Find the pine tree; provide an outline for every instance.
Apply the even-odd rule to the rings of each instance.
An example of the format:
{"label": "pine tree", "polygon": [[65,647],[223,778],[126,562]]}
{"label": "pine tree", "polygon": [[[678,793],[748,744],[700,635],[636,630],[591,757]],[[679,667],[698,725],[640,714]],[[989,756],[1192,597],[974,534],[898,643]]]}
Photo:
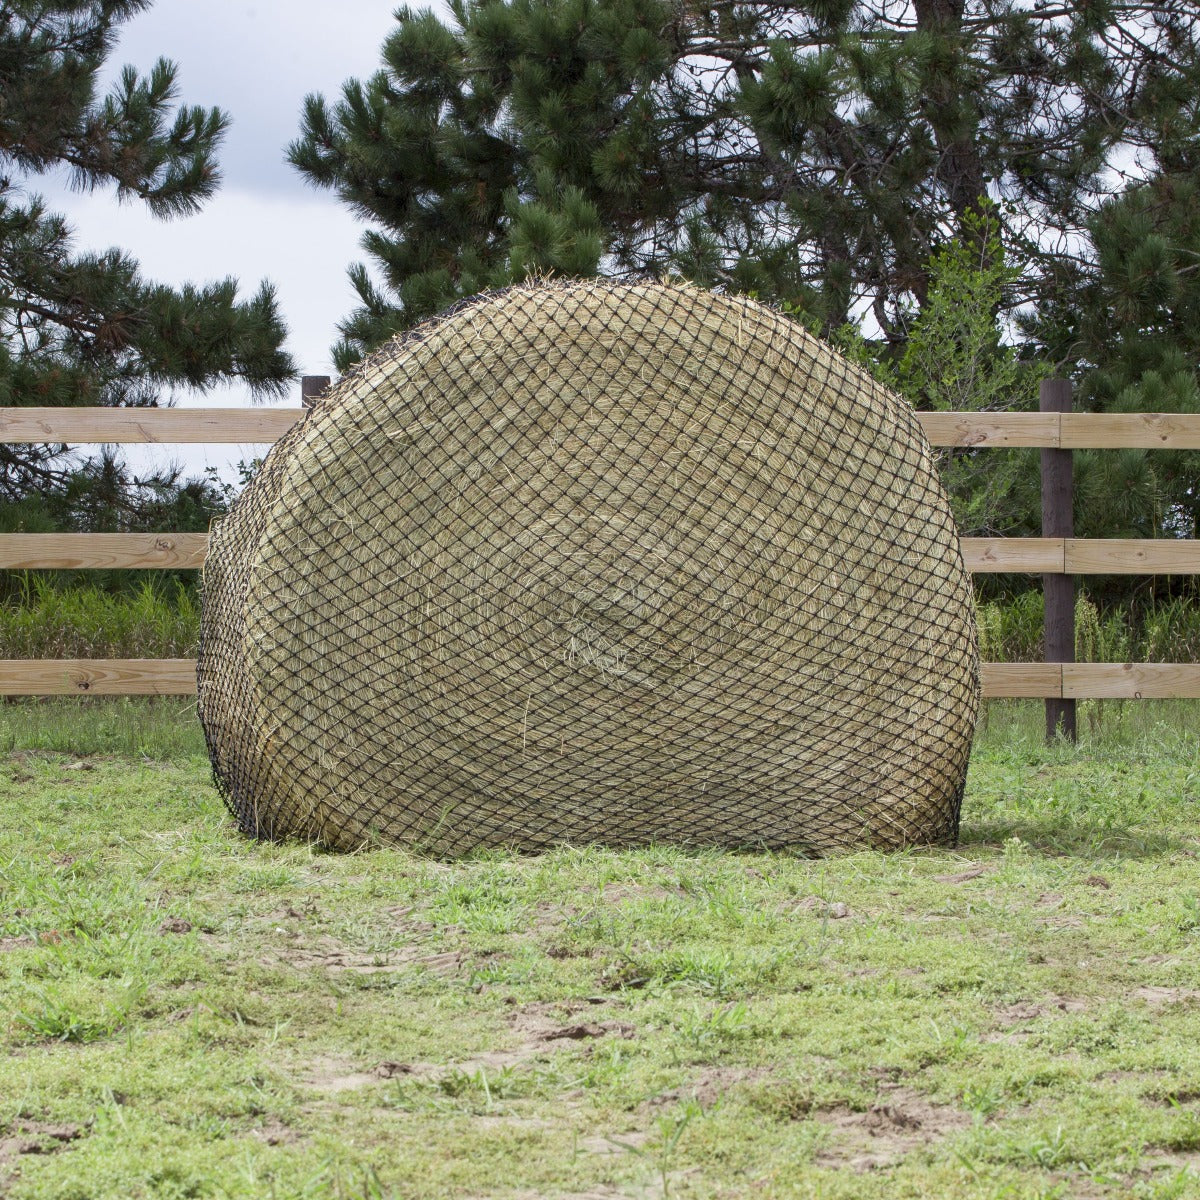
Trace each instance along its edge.
{"label": "pine tree", "polygon": [[[202,389],[221,380],[242,380],[258,394],[279,393],[295,371],[282,346],[285,334],[272,288],[265,282],[251,299],[239,301],[235,279],[173,289],[144,279],[134,259],[118,248],[99,253],[77,253],[68,226],[30,188],[43,173],[66,169],[74,186],[84,191],[114,185],[119,199],[141,201],[158,217],[169,218],[196,212],[218,187],[215,153],[229,120],[221,110],[176,105],[176,67],[160,59],[145,76],[127,66],[108,96],[98,97],[98,78],[122,22],[149,6],[150,0],[0,0],[0,405],[155,405],[162,388],[179,385]],[[65,486],[70,472],[58,447],[0,447],[0,499],[14,501]]]}
{"label": "pine tree", "polygon": [[[1147,182],[1133,185],[1099,211],[1089,225],[1096,256],[1078,276],[1077,305],[1057,330],[1060,353],[1085,364],[1080,387],[1080,407],[1105,412],[1200,412],[1200,170],[1160,173]],[[1077,525],[1082,536],[1200,537],[1200,452],[1132,449],[1078,454]],[[1195,158],[1200,167],[1200,137],[1196,137]]]}
{"label": "pine tree", "polygon": [[787,4],[756,0],[701,5],[681,0],[452,0],[452,19],[401,8],[376,75],[347,83],[338,101],[309,96],[290,159],[312,183],[332,189],[371,225],[363,245],[383,278],[379,287],[361,265],[352,274],[362,304],[343,322],[339,366],[459,296],[539,270],[574,274],[677,270],[700,282],[792,304],[828,331],[867,311],[883,335],[902,346],[911,314],[928,300],[931,260],[950,239],[969,239],[984,196],[996,201],[1003,247],[1025,269],[1004,291],[1003,305],[1016,310],[1061,294],[1064,257],[1086,241],[1087,221],[1105,195],[1109,168],[1134,152],[1156,162],[1164,118],[1180,124],[1198,84],[1197,28],[1192,0],[1056,5],[1023,0],[800,0]]}
{"label": "pine tree", "polygon": [[[967,236],[946,242],[931,259],[926,301],[907,326],[902,352],[889,364],[886,380],[918,409],[937,411],[1029,410],[1037,407],[1039,383],[1048,370],[1043,363],[1021,358],[1014,347],[1003,340],[995,317],[1004,307],[1005,292],[1020,281],[1020,269],[1010,264],[1001,241],[998,215],[994,206],[986,205],[966,218]],[[962,536],[1029,536],[1038,534],[1039,484],[1037,456],[1026,451],[966,448],[940,451],[940,471]]]}

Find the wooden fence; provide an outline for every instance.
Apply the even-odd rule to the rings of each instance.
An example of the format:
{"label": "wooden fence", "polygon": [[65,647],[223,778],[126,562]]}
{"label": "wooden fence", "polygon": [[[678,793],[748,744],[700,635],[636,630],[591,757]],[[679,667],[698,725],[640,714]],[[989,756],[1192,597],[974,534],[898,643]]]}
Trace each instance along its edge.
{"label": "wooden fence", "polygon": [[[1054,535],[1028,539],[964,538],[962,544],[966,564],[973,573],[1037,573],[1052,581],[1090,574],[1200,574],[1200,540],[1085,540],[1070,536],[1069,450],[1134,447],[1200,450],[1200,416],[1172,414],[1090,414],[1069,412],[1069,385],[1048,380],[1039,413],[920,413],[927,436],[938,447],[1031,447],[1043,449],[1044,527]],[[0,443],[130,444],[271,443],[301,417],[304,409],[100,409],[0,408]],[[1073,663],[1073,639],[1062,604],[1073,592],[1071,583],[1047,609],[1047,645],[1061,648],[1047,663],[983,664],[984,696],[1046,698],[1049,724],[1073,735],[1073,700],[1080,698],[1200,697],[1200,664]],[[164,532],[156,534],[0,534],[0,569],[92,568],[196,568],[203,564],[208,539],[206,534]],[[88,660],[0,660],[0,695],[181,695],[195,692],[194,660]],[[1062,497],[1066,480],[1065,529]]]}

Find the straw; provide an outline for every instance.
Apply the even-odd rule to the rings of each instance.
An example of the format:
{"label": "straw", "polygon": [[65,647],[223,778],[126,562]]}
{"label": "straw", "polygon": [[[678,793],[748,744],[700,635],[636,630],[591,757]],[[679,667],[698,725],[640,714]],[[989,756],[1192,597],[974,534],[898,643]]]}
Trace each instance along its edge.
{"label": "straw", "polygon": [[280,444],[213,536],[204,583],[199,705],[219,787],[244,830],[262,837],[308,837],[343,850],[383,841],[450,856],[493,845],[538,849],[571,842],[791,847],[814,853],[953,840],[980,690],[970,585],[931,452],[910,407],[791,321],[753,302],[665,284],[534,284],[482,297],[388,345],[338,384]]}

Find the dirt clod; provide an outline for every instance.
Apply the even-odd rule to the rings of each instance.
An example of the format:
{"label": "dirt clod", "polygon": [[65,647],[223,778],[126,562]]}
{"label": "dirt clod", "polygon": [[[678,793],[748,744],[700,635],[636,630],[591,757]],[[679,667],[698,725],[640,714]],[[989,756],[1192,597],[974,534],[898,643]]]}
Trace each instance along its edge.
{"label": "dirt clod", "polygon": [[415,1075],[417,1071],[413,1064],[388,1060],[380,1063],[374,1068],[372,1074],[380,1078],[387,1079]]}
{"label": "dirt clod", "polygon": [[971,1125],[971,1116],[947,1105],[936,1104],[910,1088],[894,1088],[888,1092],[886,1101],[880,1101],[864,1112],[841,1106],[814,1113],[815,1118],[830,1129],[830,1140],[816,1155],[816,1164],[831,1169],[849,1169],[860,1172],[890,1167],[912,1151]]}

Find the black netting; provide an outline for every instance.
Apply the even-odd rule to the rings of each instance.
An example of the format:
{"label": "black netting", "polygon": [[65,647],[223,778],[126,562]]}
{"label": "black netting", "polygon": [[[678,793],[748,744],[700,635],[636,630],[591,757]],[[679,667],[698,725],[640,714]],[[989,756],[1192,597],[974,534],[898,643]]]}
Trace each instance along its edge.
{"label": "black netting", "polygon": [[528,286],[476,299],[387,346],[340,383],[271,452],[258,476],[214,533],[205,571],[198,702],[218,785],[244,831],[273,838],[298,834],[344,849],[381,839],[448,855],[497,844],[536,848],[567,842],[796,846],[813,852],[953,840],[980,691],[971,588],[929,446],[910,407],[793,323],[750,301],[654,283]]}

